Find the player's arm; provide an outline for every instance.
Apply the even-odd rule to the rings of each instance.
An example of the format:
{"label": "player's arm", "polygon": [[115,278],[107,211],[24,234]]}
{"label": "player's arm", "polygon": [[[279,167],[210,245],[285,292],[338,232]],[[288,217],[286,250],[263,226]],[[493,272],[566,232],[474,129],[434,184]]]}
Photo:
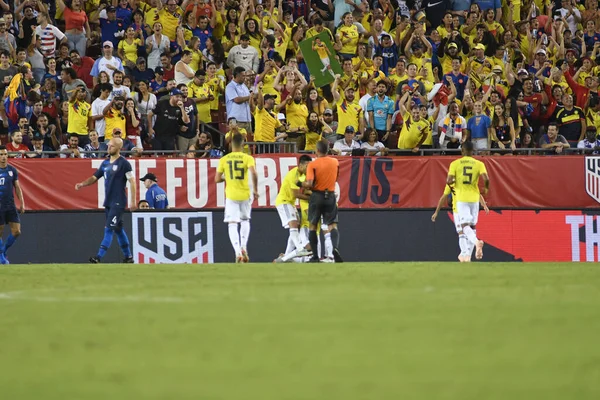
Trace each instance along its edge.
{"label": "player's arm", "polygon": [[75,186],[75,190],[78,190],[82,188],[93,184],[97,182],[98,180],[99,179],[95,176],[97,175],[95,174],[93,175],[85,180],[85,181],[78,183]]}
{"label": "player's arm", "polygon": [[479,199],[480,204],[483,208],[487,215],[488,213],[489,215],[489,209],[487,203],[482,195],[480,195],[480,201]]}
{"label": "player's arm", "polygon": [[435,222],[438,214],[442,206],[443,206],[447,196],[445,193],[443,193],[439,200],[435,211],[431,218],[431,222]]}
{"label": "player's arm", "polygon": [[294,193],[295,198],[303,200],[309,200],[310,198],[311,197],[307,194],[300,191],[300,189],[292,189],[293,195]]}
{"label": "player's arm", "polygon": [[134,176],[132,171],[128,171],[126,174],[126,177],[130,185],[129,189],[130,197],[130,208],[129,206],[130,211],[135,211],[137,208],[137,195],[136,180]]}
{"label": "player's arm", "polygon": [[25,207],[23,193],[20,184],[18,180],[14,180],[14,184],[16,195],[19,200],[20,204],[20,206],[19,210],[22,215],[25,211]]}
{"label": "player's arm", "polygon": [[451,185],[453,185],[454,184],[456,180],[455,176],[453,172],[449,171],[449,173],[447,179],[446,184]]}
{"label": "player's arm", "polygon": [[218,183],[225,182],[225,180],[224,173],[221,171],[217,171],[216,175],[215,176],[215,183]]}
{"label": "player's arm", "polygon": [[480,176],[483,178],[484,182],[484,191],[483,193],[484,195],[488,193],[490,184],[490,181],[488,176],[487,173],[482,173]]}
{"label": "player's arm", "polygon": [[253,165],[252,165],[248,167],[248,171],[250,172],[253,185],[253,191],[254,197],[256,200],[259,196],[258,191],[258,178],[255,166]]}

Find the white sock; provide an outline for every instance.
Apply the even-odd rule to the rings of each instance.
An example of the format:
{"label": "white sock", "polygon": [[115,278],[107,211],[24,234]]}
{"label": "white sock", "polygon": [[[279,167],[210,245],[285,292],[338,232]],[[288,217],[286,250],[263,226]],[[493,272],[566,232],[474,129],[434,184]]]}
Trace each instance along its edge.
{"label": "white sock", "polygon": [[284,254],[287,254],[293,251],[295,248],[294,242],[293,242],[291,237],[288,237],[287,245]]}
{"label": "white sock", "polygon": [[289,260],[296,258],[298,250],[295,249],[290,252],[285,254],[282,258],[283,261],[286,262]]}
{"label": "white sock", "polygon": [[[467,251],[469,256],[472,256],[475,245],[469,242],[467,243],[468,249]],[[475,234],[476,234],[476,230],[473,230]]]}
{"label": "white sock", "polygon": [[331,233],[329,232],[324,234],[325,248],[325,256],[329,258],[333,258],[333,247],[331,239]]}
{"label": "white sock", "polygon": [[303,247],[307,247],[306,246],[309,242],[309,237],[308,239],[309,231],[308,227],[302,227],[300,230],[300,234]]}
{"label": "white sock", "polygon": [[289,231],[290,238],[291,238],[294,244],[296,249],[298,249],[298,250],[303,248],[301,238],[300,240],[299,232],[297,228],[290,228]]}
{"label": "white sock", "polygon": [[228,226],[229,238],[236,255],[237,256],[241,255],[240,240],[240,238],[238,230],[238,224],[236,223],[230,223]]}
{"label": "white sock", "polygon": [[463,232],[466,236],[468,241],[474,245],[477,243],[478,239],[474,231],[470,226],[465,226],[467,227],[463,227]]}
{"label": "white sock", "polygon": [[[317,234],[318,240],[318,246],[317,251],[318,257],[320,260],[322,253],[321,255],[322,251],[321,237],[320,233]],[[312,249],[314,255],[314,248],[313,250]]]}
{"label": "white sock", "polygon": [[459,239],[460,255],[463,256],[467,254],[467,250],[469,245],[466,236],[463,234],[459,234]]}
{"label": "white sock", "polygon": [[240,233],[241,247],[245,249],[247,246],[249,236],[250,232],[250,221],[248,220],[242,220],[240,224]]}

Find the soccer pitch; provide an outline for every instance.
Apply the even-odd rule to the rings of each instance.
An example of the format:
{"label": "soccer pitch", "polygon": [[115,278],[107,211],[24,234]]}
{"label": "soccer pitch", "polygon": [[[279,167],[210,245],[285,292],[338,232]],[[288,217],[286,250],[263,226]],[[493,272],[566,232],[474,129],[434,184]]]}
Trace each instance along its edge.
{"label": "soccer pitch", "polygon": [[0,268],[0,392],[3,399],[203,399],[243,400],[332,399],[474,399],[600,399],[600,269],[598,264],[385,263],[345,264],[145,265],[66,265],[4,266]]}

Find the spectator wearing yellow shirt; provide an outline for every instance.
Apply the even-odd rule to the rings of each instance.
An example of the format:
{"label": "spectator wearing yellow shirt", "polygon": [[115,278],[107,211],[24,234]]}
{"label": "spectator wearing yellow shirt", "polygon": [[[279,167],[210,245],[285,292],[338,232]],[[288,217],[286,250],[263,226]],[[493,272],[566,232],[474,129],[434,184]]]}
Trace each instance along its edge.
{"label": "spectator wearing yellow shirt", "polygon": [[175,41],[176,37],[176,28],[182,24],[182,12],[181,8],[177,5],[177,0],[167,0],[166,9],[163,5],[162,0],[158,0],[157,3],[157,11],[158,19],[161,23],[163,27],[163,31],[162,33],[168,37],[170,41]]}
{"label": "spectator wearing yellow shirt", "polygon": [[217,67],[215,63],[209,62],[206,68],[206,82],[209,86],[213,94],[214,98],[210,103],[210,108],[213,113],[219,109],[219,97],[224,94],[225,90],[225,82],[223,77],[217,74]]}
{"label": "spectator wearing yellow shirt", "polygon": [[280,139],[286,138],[288,134],[282,133],[276,136],[276,131],[285,131],[285,125],[281,124],[277,116],[273,111],[274,107],[274,101],[275,97],[271,95],[263,95],[263,85],[259,83],[256,105],[254,112],[255,122],[255,135],[254,140],[260,143],[257,148],[257,153],[269,153],[275,151],[275,147],[270,145]]}
{"label": "spectator wearing yellow shirt", "polygon": [[279,92],[274,88],[275,79],[278,73],[278,68],[273,60],[266,59],[265,66],[262,73],[261,72],[258,78],[258,81],[263,83],[263,93],[276,96],[275,101],[277,104],[280,100]]}
{"label": "spectator wearing yellow shirt", "polygon": [[305,140],[305,135],[307,131],[307,126],[306,122],[309,114],[307,105],[303,101],[302,90],[296,89],[292,96],[288,96],[282,106],[285,105],[286,116],[289,126],[286,141],[292,143],[294,141],[300,150]]}
{"label": "spectator wearing yellow shirt", "polygon": [[341,40],[342,48],[339,54],[344,58],[352,58],[356,54],[359,41],[362,36],[363,35],[359,34],[357,26],[354,25],[354,19],[351,12],[346,12],[342,17],[343,24],[338,28],[336,34]]}
{"label": "spectator wearing yellow shirt", "polygon": [[398,149],[411,150],[413,154],[417,155],[420,148],[427,138],[427,135],[429,127],[429,123],[425,120],[421,119],[420,111],[418,107],[411,108],[410,114],[406,112],[404,119],[404,124],[398,142]]}
{"label": "spectator wearing yellow shirt", "polygon": [[126,132],[126,120],[123,111],[124,104],[125,98],[121,96],[115,96],[111,102],[105,107],[103,113],[106,125],[105,130],[105,134],[104,138],[106,142],[110,141],[113,137],[113,133],[115,128],[121,130],[121,132]]}
{"label": "spectator wearing yellow shirt", "polygon": [[457,57],[461,59],[461,63],[464,63],[461,69],[464,73],[464,68],[466,65],[467,56],[462,49],[469,48],[467,44],[457,31],[452,32],[452,41],[442,41],[441,45],[438,48],[438,59],[442,67],[442,71],[444,75],[449,73],[452,69],[452,60]]}
{"label": "spectator wearing yellow shirt", "polygon": [[76,90],[73,90],[69,100],[67,133],[71,135],[75,134],[79,136],[80,140],[80,145],[85,146],[89,141],[88,134],[89,120],[91,113],[91,105],[86,100],[88,94],[85,85],[79,85]]}
{"label": "spectator wearing yellow shirt", "polygon": [[417,70],[419,70],[426,64],[431,65],[432,51],[432,45],[426,37],[425,32],[421,25],[418,25],[416,29],[413,32],[406,44],[404,50],[408,58],[409,63],[413,63],[417,65]]}
{"label": "spectator wearing yellow shirt", "polygon": [[448,39],[452,33],[454,29],[453,28],[453,15],[450,11],[446,11],[446,12],[442,20],[442,25],[441,25],[436,28],[442,39]]}
{"label": "spectator wearing yellow shirt", "polygon": [[132,25],[126,29],[125,38],[118,43],[118,55],[122,60],[126,75],[132,75],[138,56],[138,48],[143,45],[143,37],[142,30],[135,31]]}
{"label": "spectator wearing yellow shirt", "polygon": [[199,120],[205,123],[211,123],[212,121],[210,106],[210,102],[215,99],[213,93],[210,87],[206,82],[206,72],[203,70],[197,70],[193,79],[187,86],[189,91],[188,96],[195,101]]}
{"label": "spectator wearing yellow shirt", "polygon": [[228,118],[228,124],[229,130],[225,136],[225,148],[229,153],[231,150],[231,141],[234,135],[241,134],[244,139],[244,145],[243,152],[250,155],[250,150],[248,144],[246,143],[248,139],[247,137],[247,133],[246,129],[242,128],[237,125],[237,120],[234,118]]}
{"label": "spectator wearing yellow shirt", "polygon": [[357,133],[362,134],[364,131],[364,123],[363,110],[356,101],[354,87],[349,86],[344,89],[344,98],[339,94],[338,86],[340,79],[339,75],[337,75],[332,87],[332,91],[337,112],[339,126],[352,126]]}
{"label": "spectator wearing yellow shirt", "polygon": [[391,87],[395,88],[400,84],[398,83],[408,80],[408,76],[406,72],[406,60],[401,58],[397,61],[396,66],[393,70],[392,68],[390,75],[388,77],[393,86]]}
{"label": "spectator wearing yellow shirt", "polygon": [[372,68],[373,64],[371,58],[368,57],[367,50],[367,44],[362,43],[357,46],[357,55],[352,58],[352,62],[353,66],[355,72],[361,74],[371,68]]}
{"label": "spectator wearing yellow shirt", "polygon": [[316,151],[316,146],[317,142],[323,138],[323,134],[329,135],[334,131],[325,122],[316,112],[312,111],[309,114],[306,124],[307,125],[306,142],[304,150],[309,151]]}

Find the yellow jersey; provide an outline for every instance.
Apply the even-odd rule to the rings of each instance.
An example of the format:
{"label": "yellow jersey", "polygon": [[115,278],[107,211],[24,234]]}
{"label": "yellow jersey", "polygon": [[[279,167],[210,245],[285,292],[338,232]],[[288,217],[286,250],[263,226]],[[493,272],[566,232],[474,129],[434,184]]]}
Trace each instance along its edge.
{"label": "yellow jersey", "polygon": [[124,138],[126,131],[126,120],[124,114],[120,111],[113,109],[112,108],[105,117],[106,126],[105,127],[105,137],[104,135],[105,140],[109,140],[113,138],[113,130],[118,127],[121,131]]}
{"label": "yellow jersey", "polygon": [[338,120],[338,132],[344,131],[347,126],[352,126],[355,130],[355,132],[358,132],[359,126],[359,122],[363,115],[363,111],[361,107],[356,103],[350,103],[340,98],[340,99],[336,105]]}
{"label": "yellow jersey", "polygon": [[293,191],[300,188],[295,184],[299,181],[299,177],[304,175],[299,172],[297,166],[288,172],[282,182],[278,195],[277,194],[275,205],[277,206],[285,204],[295,205],[296,201],[296,197]]}
{"label": "yellow jersey", "polygon": [[[196,85],[193,80],[188,84],[189,93],[187,97],[198,99],[210,96],[213,93],[209,86],[206,82],[201,86]],[[211,113],[210,102],[203,102],[201,103],[197,102],[196,106],[198,113],[198,117],[200,121],[209,123],[212,122]]]}
{"label": "yellow jersey", "polygon": [[[90,104],[84,101],[75,100],[73,103],[69,102],[68,122],[67,133],[75,133],[79,135],[88,135],[88,119],[90,115],[91,108]],[[112,137],[112,130],[111,132],[111,139]],[[125,132],[124,128],[122,132]]]}
{"label": "yellow jersey", "polygon": [[165,7],[161,9],[158,13],[158,19],[161,23],[163,27],[163,34],[169,37],[170,41],[174,41],[176,38],[176,31],[177,27],[181,24],[181,16],[184,14],[180,7],[177,7],[176,10],[175,15],[171,14]]}
{"label": "yellow jersey", "polygon": [[[238,127],[238,131],[237,133],[241,134],[244,139],[245,143],[247,139],[247,130],[243,128]],[[233,131],[229,130],[225,135],[225,140],[229,139],[228,138],[232,139],[233,137]],[[251,154],[248,144],[244,144],[243,152],[246,154]]]}
{"label": "yellow jersey", "polygon": [[480,193],[478,185],[479,177],[483,174],[488,174],[484,163],[469,156],[465,156],[452,162],[449,167],[448,176],[455,176],[455,201],[470,203],[479,203]]}
{"label": "yellow jersey", "polygon": [[224,80],[219,77],[220,76],[214,75],[216,76],[212,78],[206,77],[206,82],[211,90],[214,97],[213,101],[209,102],[211,110],[219,110],[219,95],[224,93]]}
{"label": "yellow jersey", "polygon": [[443,194],[447,196],[451,194],[453,198],[452,205],[452,209],[453,213],[457,214],[458,212],[457,205],[457,201],[455,201],[454,197],[455,195],[453,186],[451,187],[450,185],[446,185]]}
{"label": "yellow jersey", "polygon": [[239,201],[250,200],[250,190],[248,182],[248,169],[255,166],[254,158],[242,152],[233,152],[226,155],[219,160],[219,164],[217,170],[218,173],[223,173],[225,178],[226,188],[226,198],[230,200]]}
{"label": "yellow jersey", "polygon": [[316,146],[318,142],[318,141],[322,139],[322,134],[320,133],[310,131],[306,133],[305,140],[305,149],[303,150],[310,151],[316,151]]}
{"label": "yellow jersey", "polygon": [[123,50],[126,59],[135,64],[136,64],[138,56],[138,47],[142,45],[142,41],[138,38],[135,38],[131,44],[127,43],[126,39],[121,40],[118,45],[118,49]]}
{"label": "yellow jersey", "polygon": [[424,135],[427,135],[428,131],[430,125],[428,121],[421,119],[417,122],[413,121],[412,117],[407,113],[404,118],[404,124],[399,137],[398,146],[399,149],[412,149],[416,147],[421,140]]}
{"label": "yellow jersey", "polygon": [[314,44],[316,52],[318,53],[320,59],[327,59],[329,58],[329,54],[327,50],[328,50],[325,44],[324,43],[316,44],[317,43]]}
{"label": "yellow jersey", "polygon": [[349,54],[355,54],[357,50],[359,38],[358,28],[354,25],[348,26],[344,25],[337,29],[337,35],[338,33],[341,37],[342,44],[346,39],[350,41],[344,44],[343,44],[340,53]]}
{"label": "yellow jersey", "polygon": [[255,118],[255,134],[254,139],[258,142],[268,142],[270,143],[275,142],[275,130],[281,126],[281,124],[274,114],[268,111],[264,108],[260,109],[257,107],[254,114]]}
{"label": "yellow jersey", "polygon": [[[309,204],[309,200],[299,199],[300,211],[301,209],[300,216],[300,227],[303,228],[309,228],[308,212]],[[300,183],[301,182],[305,182],[306,176],[302,174],[299,178]],[[320,224],[318,224],[318,228],[317,226],[318,232],[320,229]]]}
{"label": "yellow jersey", "polygon": [[307,105],[302,102],[298,104],[292,101],[286,105],[286,114],[287,120],[291,129],[298,128],[307,128],[307,119],[309,114]]}

